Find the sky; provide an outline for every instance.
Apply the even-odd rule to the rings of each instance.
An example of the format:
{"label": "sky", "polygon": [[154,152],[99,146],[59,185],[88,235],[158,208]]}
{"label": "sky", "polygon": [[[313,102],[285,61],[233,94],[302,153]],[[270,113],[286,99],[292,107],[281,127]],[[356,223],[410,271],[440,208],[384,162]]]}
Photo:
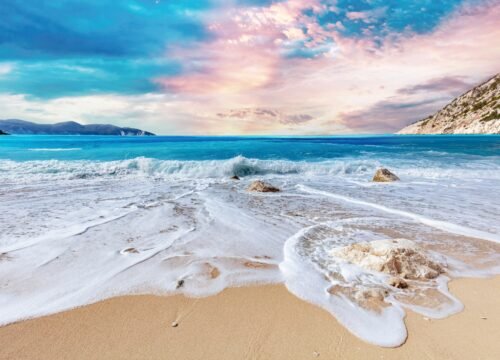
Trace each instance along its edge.
{"label": "sky", "polygon": [[434,113],[455,97],[500,71],[500,1],[486,0],[118,0],[1,0],[0,8],[0,119],[15,118],[44,123],[74,120],[83,123],[108,123],[139,128],[161,134],[224,135],[239,134],[315,135],[394,132],[406,125]]}

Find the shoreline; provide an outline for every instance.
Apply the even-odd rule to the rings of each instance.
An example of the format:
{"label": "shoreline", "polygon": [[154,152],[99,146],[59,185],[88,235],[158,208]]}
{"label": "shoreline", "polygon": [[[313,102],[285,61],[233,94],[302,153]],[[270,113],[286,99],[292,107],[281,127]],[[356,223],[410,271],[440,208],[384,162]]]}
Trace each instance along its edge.
{"label": "shoreline", "polygon": [[500,308],[497,303],[500,296],[500,275],[490,278],[469,278],[454,280],[449,283],[450,291],[466,306],[462,312],[440,320],[429,319],[408,310],[405,321],[408,331],[408,338],[402,346],[395,348],[382,348],[366,343],[352,335],[328,313],[322,309],[299,299],[287,291],[283,285],[271,285],[229,288],[216,295],[204,298],[187,298],[181,295],[166,296],[134,295],[113,298],[64,312],[11,324],[0,328],[0,359],[52,359],[56,358],[89,359],[147,358],[152,359],[316,359],[360,359],[373,358],[396,359],[496,359],[500,358]]}

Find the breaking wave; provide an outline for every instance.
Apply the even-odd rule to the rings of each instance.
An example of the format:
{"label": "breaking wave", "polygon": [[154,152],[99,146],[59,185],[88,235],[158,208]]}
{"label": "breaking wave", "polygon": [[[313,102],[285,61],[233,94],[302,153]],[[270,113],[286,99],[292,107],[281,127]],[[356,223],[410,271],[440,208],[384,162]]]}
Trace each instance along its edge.
{"label": "breaking wave", "polygon": [[377,168],[380,164],[375,161],[354,160],[348,161],[299,162],[283,160],[270,160],[250,159],[240,156],[226,160],[182,161],[174,160],[162,160],[140,157],[128,160],[110,161],[71,160],[71,161],[52,160],[17,162],[9,160],[0,160],[0,173],[9,174],[21,174],[41,177],[73,179],[74,178],[89,178],[105,176],[125,176],[130,175],[137,176],[160,177],[209,178],[218,178],[236,175],[240,177],[258,175],[285,175],[292,174],[325,175],[362,174],[370,172]]}
{"label": "breaking wave", "polygon": [[377,160],[365,159],[352,159],[316,161],[267,160],[246,158],[241,155],[227,160],[202,160],[196,161],[164,160],[141,157],[132,159],[113,161],[73,160],[69,161],[59,160],[38,160],[21,162],[9,160],[0,160],[0,177],[5,178],[28,176],[33,180],[54,179],[82,179],[100,177],[116,177],[123,176],[163,178],[222,178],[234,175],[241,177],[250,176],[283,175],[291,175],[298,174],[308,176],[336,176],[357,177],[371,175],[379,166],[388,166],[397,171],[398,175],[410,177],[437,178],[467,178],[500,179],[500,168],[484,167],[476,163],[469,169],[462,167],[439,168],[432,164],[423,164],[418,168],[413,164],[383,163]]}

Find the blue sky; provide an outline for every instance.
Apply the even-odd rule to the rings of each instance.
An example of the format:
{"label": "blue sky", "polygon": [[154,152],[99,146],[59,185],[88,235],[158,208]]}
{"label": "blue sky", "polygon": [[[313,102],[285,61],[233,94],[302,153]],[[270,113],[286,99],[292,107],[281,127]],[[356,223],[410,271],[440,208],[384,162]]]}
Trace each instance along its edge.
{"label": "blue sky", "polygon": [[[40,117],[28,120],[51,121],[46,107],[60,99],[78,101],[92,96],[98,105],[103,98],[113,97],[138,106],[142,98],[162,99],[156,114],[149,113],[148,118],[118,117],[110,121],[138,126],[142,120],[154,130],[177,132],[229,131],[238,132],[329,132],[354,130],[340,115],[376,105],[377,99],[371,97],[358,104],[354,96],[350,102],[341,101],[329,110],[327,102],[303,101],[300,90],[286,91],[294,84],[308,95],[309,82],[318,81],[318,99],[326,94],[347,96],[347,89],[360,86],[369,92],[375,90],[373,82],[348,81],[342,70],[352,72],[354,78],[367,70],[358,66],[384,59],[384,67],[391,53],[402,51],[411,58],[409,43],[432,51],[433,35],[437,52],[443,37],[450,44],[463,40],[465,52],[473,39],[451,39],[448,28],[462,23],[471,35],[480,25],[481,17],[488,24],[498,7],[495,2],[475,0],[419,0],[332,0],[234,1],[212,0],[128,0],[124,1],[98,0],[77,1],[73,0],[7,0],[0,3],[0,94],[20,98]],[[468,57],[447,69],[440,61],[423,75],[420,83],[453,77],[460,78],[464,84],[473,83],[498,70],[489,61],[499,53],[493,51],[477,54],[477,72]],[[272,125],[272,119],[259,119],[256,112],[243,112],[252,116],[239,126],[232,117],[217,117],[215,113],[228,112],[247,107],[272,109],[290,116],[306,114],[312,124],[297,124],[295,129],[278,121]],[[419,84],[406,74],[397,86],[392,78],[378,86],[392,88],[392,94],[381,91],[379,102],[386,102],[402,88]],[[83,122],[92,122],[92,113],[64,114],[65,108],[57,112],[52,105],[53,121],[66,120],[65,116],[72,116]],[[327,73],[335,89],[329,89],[316,76],[317,71]],[[401,119],[385,126],[377,123],[381,131],[391,130],[406,120]],[[9,109],[1,118],[27,116]],[[489,46],[489,39],[481,38],[481,46]],[[375,78],[381,78],[376,66],[372,70]],[[465,56],[454,46],[458,59]],[[172,109],[172,115],[163,113],[165,107]],[[272,102],[267,94],[275,94]],[[153,107],[148,99],[144,104]],[[296,98],[292,105],[288,99]],[[183,104],[192,110],[182,109]],[[444,92],[439,97],[448,98]]]}
{"label": "blue sky", "polygon": [[150,79],[160,74],[174,74],[179,71],[179,65],[163,57],[168,44],[207,40],[210,36],[196,15],[209,7],[208,1],[187,1],[175,2],[91,0],[83,1],[10,1],[0,3],[0,12],[4,15],[0,27],[0,59],[22,65],[0,84],[0,90],[18,92],[40,97],[57,97],[65,94],[72,95],[80,93],[110,92],[137,93],[154,91],[155,87]]}

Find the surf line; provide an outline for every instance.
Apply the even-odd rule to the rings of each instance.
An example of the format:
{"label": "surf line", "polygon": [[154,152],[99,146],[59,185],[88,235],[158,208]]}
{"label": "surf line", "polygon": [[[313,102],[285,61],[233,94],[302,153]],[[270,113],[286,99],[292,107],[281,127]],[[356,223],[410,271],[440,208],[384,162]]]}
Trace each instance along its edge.
{"label": "surf line", "polygon": [[133,206],[132,210],[113,216],[101,219],[96,219],[80,224],[68,225],[62,232],[58,233],[56,231],[52,231],[45,234],[20,243],[16,243],[0,248],[0,253],[7,253],[22,250],[37,245],[45,241],[59,240],[69,238],[75,236],[82,235],[90,229],[122,218],[137,210],[137,206]]}
{"label": "surf line", "polygon": [[462,226],[444,221],[430,219],[426,217],[406,211],[390,208],[382,205],[344,196],[333,193],[315,189],[301,184],[297,184],[296,188],[306,193],[320,195],[344,201],[350,203],[362,206],[369,207],[388,213],[406,217],[426,225],[451,233],[490,241],[500,243],[500,236],[495,234]]}

